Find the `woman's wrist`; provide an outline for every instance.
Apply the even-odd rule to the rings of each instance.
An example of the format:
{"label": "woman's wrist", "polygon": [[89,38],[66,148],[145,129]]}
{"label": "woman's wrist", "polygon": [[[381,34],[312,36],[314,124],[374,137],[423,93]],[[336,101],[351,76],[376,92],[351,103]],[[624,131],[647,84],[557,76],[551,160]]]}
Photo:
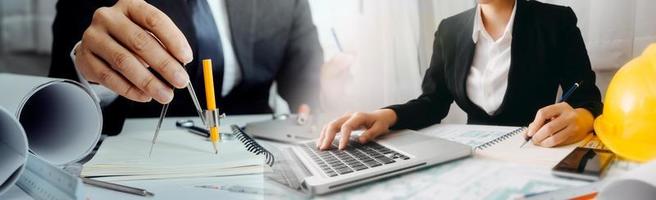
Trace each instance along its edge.
{"label": "woman's wrist", "polygon": [[593,130],[594,115],[588,110],[584,108],[576,108],[575,111],[577,114],[577,120],[579,123],[578,125],[587,133],[592,132]]}
{"label": "woman's wrist", "polygon": [[384,123],[388,124],[388,128],[393,126],[396,124],[397,120],[397,116],[395,111],[391,109],[387,108],[383,109],[382,109],[374,111],[375,114],[380,116],[380,121],[381,119]]}

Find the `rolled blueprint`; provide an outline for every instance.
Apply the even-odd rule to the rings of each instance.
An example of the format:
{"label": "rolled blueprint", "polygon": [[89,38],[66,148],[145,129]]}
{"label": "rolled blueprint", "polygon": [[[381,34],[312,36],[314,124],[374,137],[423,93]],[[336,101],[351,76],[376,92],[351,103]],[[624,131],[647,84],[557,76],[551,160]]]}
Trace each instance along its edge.
{"label": "rolled blueprint", "polygon": [[27,157],[28,149],[27,139],[22,127],[16,118],[0,105],[0,195],[7,191],[18,179],[23,170],[24,170]]}
{"label": "rolled blueprint", "polygon": [[70,80],[0,73],[0,106],[4,107],[17,118],[25,131],[31,152],[54,165],[61,165],[78,161],[90,153],[100,138],[102,126],[102,114],[99,104],[90,91],[79,83]]}
{"label": "rolled blueprint", "polygon": [[638,167],[618,177],[615,177],[607,181],[605,185],[602,186],[596,199],[605,200],[619,199],[646,200],[652,200],[656,198],[656,160],[653,160]]}

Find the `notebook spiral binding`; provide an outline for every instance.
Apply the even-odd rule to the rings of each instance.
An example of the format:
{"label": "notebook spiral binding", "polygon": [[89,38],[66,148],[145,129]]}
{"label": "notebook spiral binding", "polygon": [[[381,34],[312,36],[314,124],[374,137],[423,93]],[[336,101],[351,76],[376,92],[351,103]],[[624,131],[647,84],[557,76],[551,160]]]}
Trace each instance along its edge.
{"label": "notebook spiral binding", "polygon": [[254,153],[257,155],[263,154],[265,157],[266,164],[272,167],[275,161],[274,155],[259,144],[242,130],[239,126],[235,125],[231,125],[232,130],[235,135],[235,138],[245,145],[246,150],[250,152]]}
{"label": "notebook spiral binding", "polygon": [[521,127],[500,137],[486,143],[480,145],[475,148],[475,149],[482,150],[493,146],[516,135],[522,133],[525,129],[526,131],[527,127]]}

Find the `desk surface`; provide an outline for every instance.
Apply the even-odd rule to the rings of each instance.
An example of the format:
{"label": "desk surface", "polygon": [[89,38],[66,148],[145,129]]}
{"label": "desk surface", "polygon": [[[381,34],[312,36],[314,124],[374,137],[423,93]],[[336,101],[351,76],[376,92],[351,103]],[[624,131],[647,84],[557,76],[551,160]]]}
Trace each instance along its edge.
{"label": "desk surface", "polygon": [[[451,162],[369,184],[322,196],[314,197],[318,199],[349,199],[353,198],[380,199],[432,198],[439,197],[443,199],[463,198],[468,199],[507,199],[538,190],[550,190],[587,184],[586,182],[561,179],[551,176],[549,168],[537,168],[511,163],[479,159],[474,157]],[[265,180],[264,175],[245,175],[221,177],[180,179],[166,180],[126,181],[117,183],[143,188],[155,193],[155,198],[148,198],[115,192],[88,185],[85,189],[89,199],[206,199],[219,197],[223,199],[304,199],[309,198],[301,193],[289,189],[279,184]],[[154,130],[156,123],[156,119],[129,119],[124,126],[124,133]],[[271,115],[249,115],[245,116],[228,116],[223,122],[224,131],[230,131],[226,125],[235,124],[242,126],[249,122],[259,121],[271,119]],[[197,188],[192,186],[200,184],[223,185],[236,185],[250,188],[259,189],[257,193],[232,192],[224,190]],[[0,197],[0,199],[31,199],[15,186],[11,191]],[[175,121],[189,118],[167,118],[163,124],[163,130],[176,129]],[[627,166],[617,165],[615,171]]]}

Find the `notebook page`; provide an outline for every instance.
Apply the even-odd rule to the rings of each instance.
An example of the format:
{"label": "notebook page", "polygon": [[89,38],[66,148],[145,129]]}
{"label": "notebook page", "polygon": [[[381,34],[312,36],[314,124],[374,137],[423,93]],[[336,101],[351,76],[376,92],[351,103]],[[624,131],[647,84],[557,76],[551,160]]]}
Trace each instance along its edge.
{"label": "notebook page", "polygon": [[[233,174],[241,174],[238,168],[262,165],[264,161],[262,155],[256,155],[246,150],[243,144],[236,140],[223,140],[218,143],[219,155],[214,154],[210,142],[205,138],[200,137],[182,130],[162,130],[151,156],[148,155],[152,137],[152,132],[145,132],[141,134],[121,135],[106,138],[100,148],[92,159],[83,165],[82,176],[141,176],[150,178],[157,177],[177,177],[198,176],[198,172],[207,172],[206,175],[229,175],[225,169],[232,169]],[[250,170],[242,173],[252,173]]]}
{"label": "notebook page", "polygon": [[520,128],[521,127],[503,126],[475,125],[454,124],[437,124],[418,131],[425,135],[436,137],[468,145],[472,147],[476,147],[496,139],[511,132]]}
{"label": "notebook page", "polygon": [[[530,142],[520,148],[520,147],[525,141],[524,136],[527,129],[524,130],[507,138],[504,140],[485,148],[476,149],[474,155],[478,157],[487,158],[498,160],[517,162],[526,164],[537,165],[545,167],[552,167],[569,154],[572,150],[578,146],[581,142],[568,145],[549,148],[537,146]],[[582,142],[587,140],[587,138],[582,141]]]}

